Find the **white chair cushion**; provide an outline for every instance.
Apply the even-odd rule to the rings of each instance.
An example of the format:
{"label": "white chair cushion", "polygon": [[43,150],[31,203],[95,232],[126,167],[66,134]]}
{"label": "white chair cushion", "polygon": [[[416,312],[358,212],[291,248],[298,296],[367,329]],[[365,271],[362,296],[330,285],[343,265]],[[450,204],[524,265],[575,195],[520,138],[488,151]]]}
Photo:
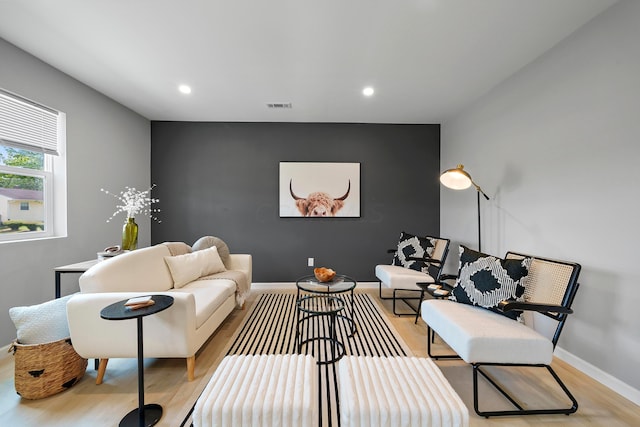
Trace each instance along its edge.
{"label": "white chair cushion", "polygon": [[412,289],[421,290],[416,284],[418,282],[434,282],[434,279],[428,274],[399,266],[387,265],[377,265],[375,269],[376,276],[382,283],[386,287],[398,289]]}
{"label": "white chair cushion", "polygon": [[553,356],[553,345],[547,338],[521,323],[483,308],[446,300],[429,299],[422,302],[421,311],[423,320],[467,363],[491,362],[496,363],[535,364],[550,364]]}

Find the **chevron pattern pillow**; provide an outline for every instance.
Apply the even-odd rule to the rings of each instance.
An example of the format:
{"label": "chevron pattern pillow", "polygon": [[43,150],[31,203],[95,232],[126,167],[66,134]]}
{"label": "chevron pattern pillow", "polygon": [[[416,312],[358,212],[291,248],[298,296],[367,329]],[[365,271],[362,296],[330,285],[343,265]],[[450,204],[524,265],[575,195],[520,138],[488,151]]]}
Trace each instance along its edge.
{"label": "chevron pattern pillow", "polygon": [[409,257],[432,257],[435,245],[435,239],[427,237],[420,237],[405,232],[401,232],[396,252],[395,252],[392,265],[400,266],[423,272],[428,274],[428,269],[429,263],[421,261],[410,260]]}

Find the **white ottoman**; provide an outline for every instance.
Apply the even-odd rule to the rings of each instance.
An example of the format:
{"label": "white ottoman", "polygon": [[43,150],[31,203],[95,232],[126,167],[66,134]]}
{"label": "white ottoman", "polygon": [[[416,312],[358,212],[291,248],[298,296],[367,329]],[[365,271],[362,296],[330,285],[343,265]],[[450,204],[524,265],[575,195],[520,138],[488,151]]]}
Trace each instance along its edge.
{"label": "white ottoman", "polygon": [[469,426],[469,416],[467,408],[436,365],[431,359],[411,357],[378,357],[346,356],[339,363],[339,390],[341,427],[408,426],[450,427]]}
{"label": "white ottoman", "polygon": [[285,427],[318,426],[318,405],[317,384],[318,369],[315,359],[309,355],[240,355],[226,356],[217,369],[196,403],[193,414],[193,427],[226,426],[232,427],[246,426]]}

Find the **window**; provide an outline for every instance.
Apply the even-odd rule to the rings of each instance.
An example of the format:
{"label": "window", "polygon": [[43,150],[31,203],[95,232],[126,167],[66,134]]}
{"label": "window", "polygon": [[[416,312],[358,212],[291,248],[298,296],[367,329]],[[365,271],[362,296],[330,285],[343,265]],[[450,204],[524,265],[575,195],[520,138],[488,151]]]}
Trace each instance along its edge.
{"label": "window", "polygon": [[64,159],[65,137],[65,114],[59,112],[1,89],[0,90],[0,242],[66,235],[66,183],[66,167]]}

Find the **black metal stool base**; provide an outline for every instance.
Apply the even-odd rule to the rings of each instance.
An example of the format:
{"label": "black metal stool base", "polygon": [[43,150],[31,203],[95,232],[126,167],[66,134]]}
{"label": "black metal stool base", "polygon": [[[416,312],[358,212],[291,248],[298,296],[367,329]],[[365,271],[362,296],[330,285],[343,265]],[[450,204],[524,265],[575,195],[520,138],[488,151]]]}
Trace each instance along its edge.
{"label": "black metal stool base", "polygon": [[139,408],[137,408],[128,413],[120,422],[119,427],[150,427],[158,423],[162,416],[163,411],[162,407],[158,404],[146,404],[143,409],[144,411],[144,424],[140,424],[139,412]]}

